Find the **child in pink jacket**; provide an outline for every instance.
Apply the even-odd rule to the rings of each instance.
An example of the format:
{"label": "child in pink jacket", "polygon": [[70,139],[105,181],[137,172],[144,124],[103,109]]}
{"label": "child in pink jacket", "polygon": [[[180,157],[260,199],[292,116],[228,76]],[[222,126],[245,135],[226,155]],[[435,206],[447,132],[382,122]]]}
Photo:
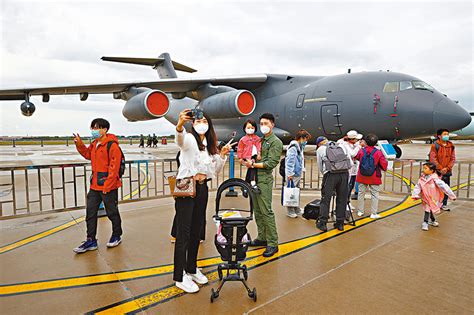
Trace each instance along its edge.
{"label": "child in pink jacket", "polygon": [[[437,176],[436,171],[436,165],[429,162],[423,164],[423,174],[416,185],[412,193],[412,199],[421,199],[424,212],[424,221],[422,224],[422,230],[427,231],[430,224],[435,227],[439,226],[439,224],[436,220],[434,215],[439,213],[442,206],[443,199],[445,194],[452,200],[456,199],[455,195],[448,185]],[[429,217],[431,221],[428,221]]]}

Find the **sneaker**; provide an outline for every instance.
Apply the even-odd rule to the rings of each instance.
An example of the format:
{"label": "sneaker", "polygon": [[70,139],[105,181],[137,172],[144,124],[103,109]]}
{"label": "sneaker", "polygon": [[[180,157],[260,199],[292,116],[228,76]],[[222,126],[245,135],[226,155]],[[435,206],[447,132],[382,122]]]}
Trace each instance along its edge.
{"label": "sneaker", "polygon": [[252,189],[255,194],[259,194],[261,193],[260,188],[256,185],[255,185],[251,187],[253,188]]}
{"label": "sneaker", "polygon": [[176,241],[176,238],[172,236],[170,238],[170,242],[173,243],[177,242]]}
{"label": "sneaker", "polygon": [[203,285],[208,283],[208,278],[203,274],[199,268],[196,268],[196,272],[197,273],[193,274],[188,273],[192,280],[197,283]]}
{"label": "sneaker", "polygon": [[357,210],[357,215],[360,217],[364,215],[364,212],[359,210],[358,212]]}
{"label": "sneaker", "polygon": [[277,247],[267,246],[266,249],[263,254],[263,257],[271,257],[277,253],[279,250],[277,245]]}
{"label": "sneaker", "polygon": [[339,222],[337,222],[333,224],[334,228],[340,231],[344,231],[344,224]]}
{"label": "sneaker", "polygon": [[450,211],[450,209],[447,205],[443,205],[441,208],[441,210],[446,211]]}
{"label": "sneaker", "polygon": [[372,219],[378,219],[382,217],[378,214],[371,214],[370,217]]}
{"label": "sneaker", "polygon": [[429,230],[429,227],[427,222],[423,222],[422,225],[422,230],[427,231]]}
{"label": "sneaker", "polygon": [[327,232],[327,227],[326,223],[321,221],[317,221],[316,225],[316,229],[317,228],[323,232]]}
{"label": "sneaker", "polygon": [[435,220],[436,221],[429,221],[428,224],[434,227],[438,227],[439,226],[439,222]]}
{"label": "sneaker", "polygon": [[107,247],[111,248],[114,247],[118,246],[121,242],[122,241],[120,236],[112,236],[107,244]]}
{"label": "sneaker", "polygon": [[296,218],[299,216],[294,212],[287,212],[287,216],[291,218]]}
{"label": "sneaker", "polygon": [[182,282],[176,282],[175,285],[187,293],[195,293],[199,291],[199,288],[197,284],[193,282],[192,277],[185,273],[184,272]]}
{"label": "sneaker", "polygon": [[295,213],[296,213],[297,216],[302,215],[304,211],[305,210],[301,208],[297,208]]}
{"label": "sneaker", "polygon": [[83,253],[87,251],[97,250],[98,247],[97,240],[88,238],[87,240],[83,242],[77,247],[73,249],[74,252],[78,254],[81,253]]}

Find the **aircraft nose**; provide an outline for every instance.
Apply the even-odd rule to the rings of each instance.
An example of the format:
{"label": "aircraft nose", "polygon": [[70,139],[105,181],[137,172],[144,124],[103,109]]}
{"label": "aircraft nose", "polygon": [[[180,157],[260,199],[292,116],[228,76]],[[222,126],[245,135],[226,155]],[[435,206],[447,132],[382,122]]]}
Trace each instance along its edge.
{"label": "aircraft nose", "polygon": [[468,125],[471,121],[471,117],[469,113],[463,108],[451,100],[449,98],[445,97],[435,105],[434,109],[433,120],[433,125],[435,130],[443,128],[453,131],[461,129]]}

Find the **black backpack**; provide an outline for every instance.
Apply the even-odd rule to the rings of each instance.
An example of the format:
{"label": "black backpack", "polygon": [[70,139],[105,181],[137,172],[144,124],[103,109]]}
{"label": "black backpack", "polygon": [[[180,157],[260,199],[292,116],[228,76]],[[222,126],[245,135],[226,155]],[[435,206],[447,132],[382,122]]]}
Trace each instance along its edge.
{"label": "black backpack", "polygon": [[[280,162],[279,171],[280,177],[281,175],[284,179],[286,175],[286,156],[282,158]],[[300,150],[297,145],[293,143],[287,148],[287,152],[291,147],[296,147],[298,155],[299,154],[301,153]]]}
{"label": "black backpack", "polygon": [[[122,156],[121,159],[119,171],[119,178],[123,178],[122,177],[125,171],[125,157],[122,150],[121,150],[120,146],[118,146]],[[110,148],[113,142],[111,141],[107,143],[107,151],[109,155]]]}

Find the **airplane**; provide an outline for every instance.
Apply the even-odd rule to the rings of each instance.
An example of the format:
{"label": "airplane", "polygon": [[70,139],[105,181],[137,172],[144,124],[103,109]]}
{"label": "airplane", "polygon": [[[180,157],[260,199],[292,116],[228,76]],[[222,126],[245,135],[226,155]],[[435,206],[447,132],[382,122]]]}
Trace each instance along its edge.
{"label": "airplane", "polygon": [[[474,118],[474,112],[470,112],[471,119],[471,123],[467,126],[459,130],[451,131],[449,135],[450,140],[474,140],[474,119],[472,119],[473,116]],[[424,140],[426,144],[430,144],[434,142],[437,138],[433,134],[431,137],[427,138],[418,138],[413,140]]]}
{"label": "airplane", "polygon": [[[262,114],[270,111],[276,118],[274,133],[287,145],[298,130],[304,128],[313,135],[310,145],[322,134],[332,140],[340,138],[348,131],[354,129],[362,134],[375,133],[381,139],[394,143],[404,139],[431,136],[439,127],[457,131],[472,122],[469,113],[455,102],[423,81],[410,75],[388,71],[378,71],[351,73],[350,68],[347,73],[329,76],[309,76],[278,74],[263,74],[179,79],[175,71],[194,73],[195,69],[172,60],[168,53],[163,53],[157,58],[101,57],[103,61],[150,66],[157,71],[160,80],[149,82],[133,82],[93,85],[29,88],[0,90],[0,100],[24,100],[20,107],[23,116],[31,116],[36,108],[29,98],[40,94],[43,102],[48,102],[51,95],[61,95],[78,94],[81,101],[87,100],[89,94],[112,94],[113,98],[126,101],[122,111],[123,116],[130,121],[143,121],[163,117],[176,125],[179,112],[188,108],[201,108],[212,117],[218,138],[225,141],[236,135],[243,136],[242,123],[249,118],[257,119]],[[397,157],[402,155],[401,149],[396,145]]]}

